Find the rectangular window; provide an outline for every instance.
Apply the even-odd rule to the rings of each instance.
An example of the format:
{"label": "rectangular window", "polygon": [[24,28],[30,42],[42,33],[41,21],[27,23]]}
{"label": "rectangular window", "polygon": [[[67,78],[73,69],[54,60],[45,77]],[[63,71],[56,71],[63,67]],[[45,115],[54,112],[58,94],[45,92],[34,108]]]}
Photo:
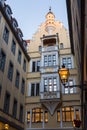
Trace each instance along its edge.
{"label": "rectangular window", "polygon": [[8,44],[9,35],[9,31],[7,27],[5,26],[3,34],[3,38],[6,43]]}
{"label": "rectangular window", "polygon": [[48,78],[44,79],[44,92],[47,92],[48,90],[47,83],[47,79]]}
{"label": "rectangular window", "polygon": [[12,40],[12,44],[11,49],[12,53],[15,55],[16,48],[16,44],[14,40]]}
{"label": "rectangular window", "polygon": [[44,58],[44,66],[55,66],[56,64],[56,55],[55,54],[53,55],[45,55]]}
{"label": "rectangular window", "polygon": [[21,104],[20,107],[19,119],[20,122],[23,122],[23,106]]}
{"label": "rectangular window", "polygon": [[20,74],[17,70],[16,72],[16,76],[15,85],[18,89],[19,87],[20,75]]}
{"label": "rectangular window", "polygon": [[40,70],[40,61],[33,61],[32,64],[32,72],[39,72]]}
{"label": "rectangular window", "polygon": [[48,66],[47,63],[48,65],[47,60],[47,56],[44,56],[44,66]]}
{"label": "rectangular window", "polygon": [[57,121],[60,122],[60,110],[58,110],[57,113]]}
{"label": "rectangular window", "polygon": [[64,64],[66,68],[67,68],[71,69],[72,67],[72,62],[71,57],[64,57],[66,58],[62,58],[62,66]]}
{"label": "rectangular window", "polygon": [[4,111],[5,113],[9,113],[10,100],[10,95],[7,91],[5,95],[4,106]]}
{"label": "rectangular window", "polygon": [[13,75],[13,65],[11,61],[9,64],[8,74],[8,78],[11,82],[12,81]]}
{"label": "rectangular window", "polygon": [[[32,122],[34,123],[43,122],[43,110],[40,108],[36,108],[32,110]],[[48,112],[46,110],[44,113],[44,121],[47,122],[48,122]],[[27,121],[29,124],[30,120],[30,112],[31,111],[27,112]]]}
{"label": "rectangular window", "polygon": [[4,52],[1,50],[0,59],[0,69],[3,73],[4,71],[6,59],[6,56]]}
{"label": "rectangular window", "polygon": [[52,66],[52,61],[51,63],[52,59],[51,61],[51,55],[48,55],[48,66]]}
{"label": "rectangular window", "polygon": [[53,78],[53,86],[54,86],[53,90],[56,91],[57,91],[57,79],[55,78]]}
{"label": "rectangular window", "polygon": [[68,84],[67,83],[64,89],[65,89],[65,94],[70,94],[74,93],[74,83],[73,79],[69,79]]}
{"label": "rectangular window", "polygon": [[57,91],[57,78],[55,77],[47,77],[49,78],[44,78],[44,92],[51,91],[49,92],[56,91]]}
{"label": "rectangular window", "polygon": [[18,100],[14,99],[13,108],[13,114],[12,114],[15,119],[17,115],[17,101]]}
{"label": "rectangular window", "polygon": [[48,89],[51,93],[52,91],[52,79],[50,77],[48,80]]}
{"label": "rectangular window", "polygon": [[39,96],[39,83],[37,83],[36,86],[36,96]]}
{"label": "rectangular window", "polygon": [[73,121],[74,119],[74,109],[71,107],[65,107],[63,108],[62,109],[62,118],[64,119],[62,119],[64,122],[69,121]]}
{"label": "rectangular window", "polygon": [[53,62],[53,66],[57,65],[56,64],[56,55],[53,55],[52,58]]}
{"label": "rectangular window", "polygon": [[30,121],[30,112],[31,111],[27,112],[27,123],[31,122]]}
{"label": "rectangular window", "polygon": [[21,59],[22,55],[20,49],[18,52],[18,61],[21,65]]}
{"label": "rectangular window", "polygon": [[39,96],[40,92],[40,89],[39,91],[40,87],[40,84],[38,83],[32,83],[31,86],[31,96]]}
{"label": "rectangular window", "polygon": [[25,81],[26,80],[22,79],[21,91],[22,94],[24,94],[25,90]]}
{"label": "rectangular window", "polygon": [[23,69],[26,73],[26,60],[24,59],[23,65]]}
{"label": "rectangular window", "polygon": [[80,120],[79,110],[77,108],[76,110],[76,119],[79,120]]}

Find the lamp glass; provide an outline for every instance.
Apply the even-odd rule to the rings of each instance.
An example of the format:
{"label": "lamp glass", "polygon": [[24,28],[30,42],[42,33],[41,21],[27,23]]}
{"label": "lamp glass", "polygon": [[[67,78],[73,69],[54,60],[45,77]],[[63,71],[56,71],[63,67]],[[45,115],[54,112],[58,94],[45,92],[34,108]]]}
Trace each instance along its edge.
{"label": "lamp glass", "polygon": [[65,66],[62,66],[61,70],[60,68],[58,72],[59,73],[62,84],[66,85],[65,84],[67,83],[69,75],[69,69],[65,68]]}

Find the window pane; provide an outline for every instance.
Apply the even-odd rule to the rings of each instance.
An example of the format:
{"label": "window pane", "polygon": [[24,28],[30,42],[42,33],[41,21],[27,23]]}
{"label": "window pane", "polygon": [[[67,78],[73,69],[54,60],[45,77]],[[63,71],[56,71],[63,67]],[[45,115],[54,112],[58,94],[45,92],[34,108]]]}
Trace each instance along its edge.
{"label": "window pane", "polygon": [[35,84],[31,84],[31,96],[34,96],[35,86]]}
{"label": "window pane", "polygon": [[47,56],[44,56],[44,66],[47,66]]}
{"label": "window pane", "polygon": [[32,64],[32,72],[35,72],[35,61],[33,61]]}
{"label": "window pane", "polygon": [[76,119],[79,120],[80,120],[79,111],[80,110],[76,110]]}
{"label": "window pane", "polygon": [[30,112],[27,112],[27,122],[30,122]]}
{"label": "window pane", "polygon": [[57,111],[57,121],[60,121],[60,111]]}
{"label": "window pane", "polygon": [[48,113],[49,112],[45,111],[45,122],[48,122]]}
{"label": "window pane", "polygon": [[6,56],[4,52],[1,50],[0,59],[0,69],[3,73],[4,71],[6,59]]}
{"label": "window pane", "polygon": [[9,35],[9,31],[7,27],[5,27],[4,30],[3,35],[3,39],[4,39],[6,43],[8,43]]}
{"label": "window pane", "polygon": [[40,61],[37,61],[37,71],[40,71]]}
{"label": "window pane", "polygon": [[12,42],[11,50],[15,56],[16,44],[14,40],[13,39]]}
{"label": "window pane", "polygon": [[36,96],[39,96],[39,83],[37,83],[36,86]]}

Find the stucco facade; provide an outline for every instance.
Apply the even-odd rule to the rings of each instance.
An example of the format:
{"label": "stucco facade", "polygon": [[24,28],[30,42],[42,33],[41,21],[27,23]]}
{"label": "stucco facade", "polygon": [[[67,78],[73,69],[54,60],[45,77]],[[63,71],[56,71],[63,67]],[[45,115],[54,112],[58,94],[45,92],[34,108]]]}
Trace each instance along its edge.
{"label": "stucco facade", "polygon": [[[29,57],[26,52],[26,48],[23,46],[23,42],[22,37],[17,36],[20,34],[17,31],[17,26],[16,28],[17,22],[17,21],[12,19],[12,12],[10,7],[2,0],[1,2],[0,0],[0,130],[6,129],[11,130],[23,130],[24,128],[25,110],[25,95],[26,77],[27,66],[29,59]],[[5,126],[7,127],[8,125],[8,128],[5,128]],[[20,55],[22,56],[19,56]]]}
{"label": "stucco facade", "polygon": [[[77,65],[75,60],[74,55],[72,55],[69,37],[68,31],[60,21],[56,21],[54,13],[53,13],[50,8],[49,11],[46,15],[46,20],[39,27],[37,31],[32,38],[32,40],[28,40],[27,42],[28,46],[28,53],[30,57],[30,61],[28,66],[27,79],[26,101],[26,106],[25,129],[29,130],[34,129],[58,129],[60,128],[73,129],[73,119],[77,119],[81,120],[81,115],[80,109],[81,111],[80,98],[80,89],[75,85],[79,84],[79,81],[77,73],[78,72],[77,67]],[[62,66],[62,64],[65,64],[65,67],[69,68],[70,74],[68,84],[65,86],[62,85],[59,76],[58,71]]]}

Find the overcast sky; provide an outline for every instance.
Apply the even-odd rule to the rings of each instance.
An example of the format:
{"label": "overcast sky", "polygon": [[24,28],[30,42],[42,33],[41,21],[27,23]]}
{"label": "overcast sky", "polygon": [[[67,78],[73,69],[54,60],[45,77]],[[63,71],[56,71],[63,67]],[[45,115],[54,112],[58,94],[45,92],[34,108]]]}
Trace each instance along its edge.
{"label": "overcast sky", "polygon": [[12,17],[15,17],[18,23],[19,27],[22,31],[23,33],[23,37],[24,35],[23,39],[31,39],[33,35],[37,30],[40,24],[44,22],[45,20],[45,16],[48,12],[49,11],[49,7],[51,6],[51,10],[54,14],[55,15],[55,19],[58,20],[63,23],[64,26],[68,29],[67,17],[66,4],[66,0],[6,0],[6,3],[11,7],[12,11],[13,12]]}

